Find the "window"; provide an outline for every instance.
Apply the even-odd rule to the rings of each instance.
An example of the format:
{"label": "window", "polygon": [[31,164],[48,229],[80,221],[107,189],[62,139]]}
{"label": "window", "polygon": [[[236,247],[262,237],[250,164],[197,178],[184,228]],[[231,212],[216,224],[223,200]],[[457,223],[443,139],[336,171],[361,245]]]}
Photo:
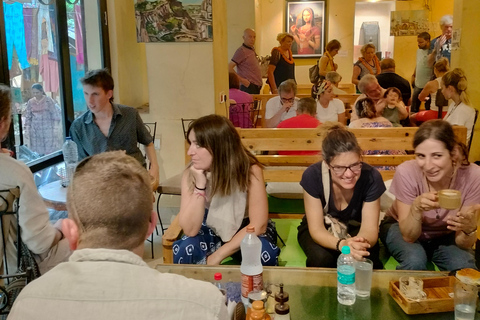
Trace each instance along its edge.
{"label": "window", "polygon": [[106,23],[106,0],[27,0],[13,1],[3,0],[1,5],[2,9],[0,35],[0,82],[10,85],[14,103],[12,111],[13,120],[11,132],[6,146],[15,151],[17,158],[29,165],[33,172],[62,161],[61,148],[71,122],[86,110],[82,87],[78,81],[86,71],[110,66],[108,43],[108,35]]}

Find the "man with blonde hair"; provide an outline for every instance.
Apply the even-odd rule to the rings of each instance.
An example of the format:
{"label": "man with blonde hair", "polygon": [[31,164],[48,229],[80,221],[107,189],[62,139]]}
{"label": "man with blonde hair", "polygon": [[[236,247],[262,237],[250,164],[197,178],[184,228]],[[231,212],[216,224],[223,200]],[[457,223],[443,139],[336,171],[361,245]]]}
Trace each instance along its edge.
{"label": "man with blonde hair", "polygon": [[69,218],[63,221],[63,230],[72,250],[75,250],[68,262],[62,263],[35,281],[26,286],[17,299],[9,315],[9,319],[64,319],[68,310],[68,319],[151,319],[151,315],[159,315],[163,319],[228,319],[223,296],[217,288],[211,284],[186,278],[178,275],[161,273],[149,267],[142,259],[145,239],[153,232],[156,222],[156,214],[152,209],[152,195],[149,175],[139,162],[122,151],[114,151],[96,155],[83,161],[78,165],[67,195],[67,203]]}

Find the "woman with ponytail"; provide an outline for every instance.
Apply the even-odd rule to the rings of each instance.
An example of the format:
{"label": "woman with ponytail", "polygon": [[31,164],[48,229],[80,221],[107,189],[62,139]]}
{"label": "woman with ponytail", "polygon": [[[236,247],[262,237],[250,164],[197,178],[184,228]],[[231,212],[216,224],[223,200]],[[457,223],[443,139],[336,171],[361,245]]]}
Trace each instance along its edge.
{"label": "woman with ponytail", "polygon": [[458,125],[467,127],[467,145],[471,138],[475,115],[475,110],[470,106],[466,90],[467,90],[467,79],[463,70],[459,68],[455,68],[455,69],[445,74],[442,78],[442,93],[446,99],[450,99],[454,101],[449,106],[446,116],[443,119],[453,125]]}

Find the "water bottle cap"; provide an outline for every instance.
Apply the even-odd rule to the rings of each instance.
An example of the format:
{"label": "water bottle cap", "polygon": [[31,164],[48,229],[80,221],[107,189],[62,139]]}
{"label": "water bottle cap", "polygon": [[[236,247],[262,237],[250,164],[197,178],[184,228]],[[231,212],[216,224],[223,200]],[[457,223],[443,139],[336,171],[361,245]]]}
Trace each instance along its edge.
{"label": "water bottle cap", "polygon": [[222,280],[222,273],[215,273],[214,276],[214,280],[218,280],[216,281]]}
{"label": "water bottle cap", "polygon": [[350,247],[348,246],[343,246],[341,250],[342,254],[350,254]]}
{"label": "water bottle cap", "polygon": [[255,231],[255,227],[253,226],[247,226],[246,232],[249,233],[254,233]]}
{"label": "water bottle cap", "polygon": [[70,137],[66,137],[66,140],[72,140],[72,138]]}

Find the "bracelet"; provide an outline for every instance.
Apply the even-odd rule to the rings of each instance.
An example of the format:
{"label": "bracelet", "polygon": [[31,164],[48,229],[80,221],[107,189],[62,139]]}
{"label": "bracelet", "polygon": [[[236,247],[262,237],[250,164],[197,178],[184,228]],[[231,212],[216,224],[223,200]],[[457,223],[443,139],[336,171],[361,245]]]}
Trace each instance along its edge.
{"label": "bracelet", "polygon": [[336,246],[336,250],[340,252],[341,252],[341,249],[339,247],[341,241],[346,239],[344,238],[340,238],[337,242]]}
{"label": "bracelet", "polygon": [[199,188],[198,185],[197,187],[195,183],[195,187],[197,190],[204,191],[206,190],[206,186],[203,188]]}
{"label": "bracelet", "polygon": [[475,234],[477,230],[477,226],[474,230],[469,233],[468,233],[463,230],[462,231],[466,236],[470,236],[474,234],[474,232]]}
{"label": "bracelet", "polygon": [[194,190],[194,194],[198,195],[202,197],[206,200],[207,200],[207,198],[205,192],[203,191]]}

